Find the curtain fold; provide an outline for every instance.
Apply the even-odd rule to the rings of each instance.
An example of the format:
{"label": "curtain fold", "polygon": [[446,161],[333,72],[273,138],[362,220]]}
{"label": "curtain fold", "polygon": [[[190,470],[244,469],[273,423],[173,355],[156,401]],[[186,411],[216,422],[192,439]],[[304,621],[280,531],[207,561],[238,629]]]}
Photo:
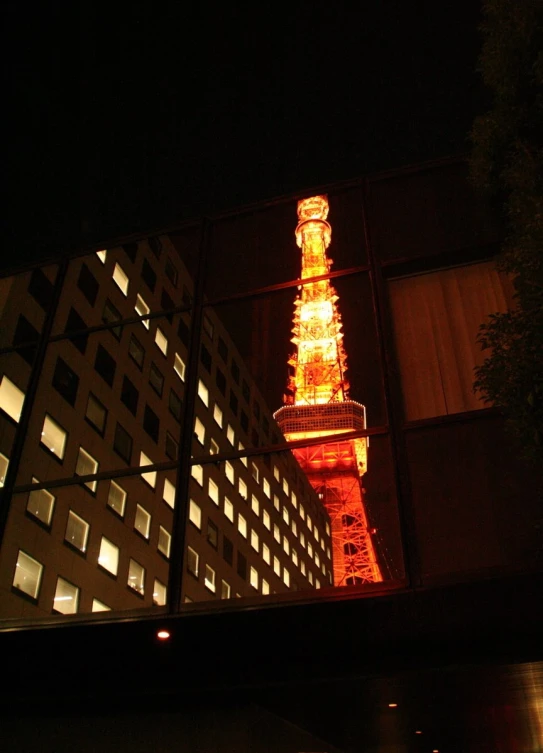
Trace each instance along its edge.
{"label": "curtain fold", "polygon": [[474,368],[482,363],[487,354],[482,352],[476,342],[479,327],[490,313],[506,311],[512,304],[512,283],[506,276],[498,272],[493,262],[484,262],[390,281],[388,286],[393,325],[395,349],[400,373],[406,421],[475,410],[486,406],[473,392]]}

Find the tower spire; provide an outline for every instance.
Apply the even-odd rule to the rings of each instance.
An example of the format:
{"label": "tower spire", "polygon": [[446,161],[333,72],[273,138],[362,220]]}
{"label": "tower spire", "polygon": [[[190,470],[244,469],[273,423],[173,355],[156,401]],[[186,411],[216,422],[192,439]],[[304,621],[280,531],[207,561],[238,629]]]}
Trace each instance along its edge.
{"label": "tower spire", "polygon": [[288,440],[326,436],[326,441],[321,444],[292,451],[313,487],[323,501],[331,521],[335,586],[383,581],[369,527],[361,478],[367,469],[367,438],[343,439],[339,435],[366,428],[365,407],[359,403],[349,400],[349,386],[345,378],[347,365],[337,294],[328,277],[333,262],[326,253],[331,241],[331,227],[327,219],[329,208],[327,196],[319,195],[297,202],[298,224],[295,232],[297,244],[301,251],[301,280],[311,280],[300,286],[300,292],[296,298],[292,341],[297,349],[288,361],[291,371],[287,388],[286,405],[275,413],[275,419]]}

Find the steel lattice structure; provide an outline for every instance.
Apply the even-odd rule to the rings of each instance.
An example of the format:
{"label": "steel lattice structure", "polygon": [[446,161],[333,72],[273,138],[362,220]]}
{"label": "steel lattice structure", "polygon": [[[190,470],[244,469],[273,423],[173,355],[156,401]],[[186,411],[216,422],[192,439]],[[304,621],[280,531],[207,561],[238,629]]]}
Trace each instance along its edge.
{"label": "steel lattice structure", "polygon": [[[275,417],[287,439],[292,440],[313,437],[337,435],[366,427],[364,406],[349,399],[345,373],[347,368],[340,313],[337,305],[338,297],[328,278],[304,284],[296,300],[292,341],[297,349],[289,360],[291,371],[284,406],[276,412]],[[361,477],[367,470],[367,438],[339,439],[293,451],[296,458],[325,505],[331,520],[335,585],[374,583],[382,580],[366,512]],[[331,238],[331,226],[327,221],[328,205],[327,196],[316,196],[298,202],[298,222],[295,239],[302,252],[302,280],[328,274],[332,263],[326,254]]]}

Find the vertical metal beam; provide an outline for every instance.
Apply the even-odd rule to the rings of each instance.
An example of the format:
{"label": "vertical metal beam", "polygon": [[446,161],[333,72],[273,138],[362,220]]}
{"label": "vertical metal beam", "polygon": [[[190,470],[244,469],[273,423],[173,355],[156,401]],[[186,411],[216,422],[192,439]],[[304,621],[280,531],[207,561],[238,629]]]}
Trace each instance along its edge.
{"label": "vertical metal beam", "polygon": [[420,558],[417,543],[404,434],[402,430],[401,401],[401,390],[394,366],[391,339],[391,332],[387,293],[381,266],[373,248],[368,218],[368,182],[364,181],[362,210],[364,233],[372,282],[374,317],[376,324],[379,346],[384,395],[390,432],[392,459],[395,475],[400,531],[406,575],[410,586],[415,587],[421,584]]}
{"label": "vertical metal beam", "polygon": [[200,243],[194,290],[193,304],[189,334],[188,351],[189,356],[187,365],[179,447],[177,475],[172,535],[172,549],[170,561],[168,595],[168,608],[171,615],[178,612],[181,604],[185,542],[188,516],[189,490],[191,474],[191,459],[194,419],[194,410],[197,394],[199,355],[203,315],[208,243],[210,231],[210,221],[205,217],[201,224]]}

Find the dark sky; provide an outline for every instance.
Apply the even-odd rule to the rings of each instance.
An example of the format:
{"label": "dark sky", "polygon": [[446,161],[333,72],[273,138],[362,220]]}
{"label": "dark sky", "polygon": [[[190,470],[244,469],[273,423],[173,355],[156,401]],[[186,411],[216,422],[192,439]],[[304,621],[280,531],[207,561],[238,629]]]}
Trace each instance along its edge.
{"label": "dark sky", "polygon": [[480,82],[475,70],[479,45],[479,3],[471,1],[448,3],[408,0],[368,0],[359,4],[294,2],[278,6],[254,7],[238,4],[133,4],[125,15],[112,15],[111,8],[98,2],[83,2],[72,12],[54,2],[30,8],[15,1],[6,5],[8,140],[4,141],[8,166],[7,228],[4,265],[16,265],[31,255],[49,255],[117,235],[174,224],[188,217],[383,169],[463,152],[472,117],[484,107]]}

